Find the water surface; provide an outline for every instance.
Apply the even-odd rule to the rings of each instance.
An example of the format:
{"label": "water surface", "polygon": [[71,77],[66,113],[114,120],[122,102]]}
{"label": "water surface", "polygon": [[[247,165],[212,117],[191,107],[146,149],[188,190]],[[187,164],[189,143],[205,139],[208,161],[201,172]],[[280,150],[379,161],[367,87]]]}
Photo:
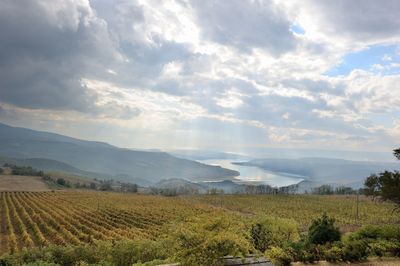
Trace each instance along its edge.
{"label": "water surface", "polygon": [[214,159],[210,160],[198,160],[200,162],[211,165],[217,165],[226,168],[238,171],[240,172],[240,176],[235,177],[244,182],[256,182],[260,184],[266,184],[271,186],[276,187],[286,186],[299,183],[306,178],[306,177],[284,173],[274,172],[268,171],[255,166],[237,165],[232,163],[232,160],[222,159]]}

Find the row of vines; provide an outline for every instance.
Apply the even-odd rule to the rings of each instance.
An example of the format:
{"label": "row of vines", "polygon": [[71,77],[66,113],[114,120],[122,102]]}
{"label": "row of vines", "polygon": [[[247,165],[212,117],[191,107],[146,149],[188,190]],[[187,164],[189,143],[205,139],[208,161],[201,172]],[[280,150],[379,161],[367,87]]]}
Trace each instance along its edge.
{"label": "row of vines", "polygon": [[14,253],[25,248],[46,246],[50,244],[63,245],[71,244],[76,245],[87,243],[97,240],[110,240],[155,238],[163,224],[189,212],[203,212],[202,208],[189,208],[184,201],[176,202],[169,202],[158,198],[137,195],[133,196],[115,193],[67,192],[0,192],[0,254]]}
{"label": "row of vines", "polygon": [[0,255],[7,253],[14,253],[25,248],[47,246],[51,244],[62,245],[78,245],[86,243],[91,243],[97,240],[146,239],[155,239],[163,233],[163,227],[165,223],[175,224],[194,216],[211,217],[218,210],[226,210],[250,218],[259,215],[266,215],[270,217],[289,218],[295,220],[300,226],[301,231],[306,230],[310,224],[311,220],[325,213],[335,218],[342,232],[348,232],[355,231],[363,225],[372,224],[380,225],[385,224],[400,224],[400,217],[397,212],[392,212],[394,205],[365,198],[358,199],[354,197],[294,195],[288,196],[252,195],[208,195],[184,197],[167,197],[147,195],[84,191],[58,191],[56,192],[0,192]]}

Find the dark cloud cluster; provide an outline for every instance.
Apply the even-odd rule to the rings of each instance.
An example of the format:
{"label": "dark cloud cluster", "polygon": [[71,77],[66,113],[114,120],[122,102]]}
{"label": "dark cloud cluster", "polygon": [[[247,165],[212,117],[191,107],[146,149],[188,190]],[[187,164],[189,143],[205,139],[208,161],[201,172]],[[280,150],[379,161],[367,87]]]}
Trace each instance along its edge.
{"label": "dark cloud cluster", "polygon": [[[37,1],[13,1],[5,0],[0,5],[0,97],[3,102],[7,102],[20,107],[87,111],[91,109],[95,101],[96,95],[86,89],[80,82],[83,75],[90,75],[103,70],[104,63],[114,61],[117,54],[110,40],[104,23],[96,19],[91,13],[90,7],[83,5],[78,2],[65,2],[63,9],[61,0],[52,3]],[[61,5],[60,10],[46,4]]]}
{"label": "dark cloud cluster", "polygon": [[193,2],[197,15],[198,24],[199,24],[205,37],[221,44],[235,47],[241,50],[249,51],[253,48],[260,48],[265,49],[273,55],[277,56],[288,51],[293,50],[296,46],[296,39],[291,30],[290,30],[292,22],[286,17],[284,12],[270,2],[243,0],[223,1],[210,1],[194,0]]}
{"label": "dark cloud cluster", "polygon": [[338,0],[332,1],[328,0],[316,1],[304,1],[299,5],[308,8],[308,12],[313,15],[312,20],[316,22],[316,26],[324,31],[324,35],[341,36],[357,41],[365,41],[380,42],[384,39],[391,40],[398,37],[400,33],[400,18],[399,14],[400,6],[400,2],[396,0],[374,1],[376,0],[354,0],[350,1],[344,0]]}

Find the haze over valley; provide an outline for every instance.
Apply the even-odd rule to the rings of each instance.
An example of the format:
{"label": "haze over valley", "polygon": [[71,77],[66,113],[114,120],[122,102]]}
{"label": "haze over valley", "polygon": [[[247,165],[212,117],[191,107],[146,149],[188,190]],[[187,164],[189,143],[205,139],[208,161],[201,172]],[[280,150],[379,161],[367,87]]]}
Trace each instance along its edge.
{"label": "haze over valley", "polygon": [[[102,142],[86,141],[61,135],[22,128],[11,127],[0,123],[0,162],[33,167],[40,170],[57,171],[101,179],[114,179],[118,181],[134,183],[145,187],[154,186],[160,181],[180,179],[195,183],[206,182],[218,182],[229,180],[239,184],[262,185],[268,185],[272,187],[283,187],[297,184],[303,181],[311,182],[308,189],[324,184],[329,184],[335,186],[348,186],[354,188],[361,188],[365,177],[373,173],[396,169],[397,163],[387,162],[356,161],[322,158],[308,158],[292,159],[275,158],[253,159],[248,155],[207,151],[172,151],[172,155],[166,152],[123,149]],[[230,187],[227,191],[233,192]]]}

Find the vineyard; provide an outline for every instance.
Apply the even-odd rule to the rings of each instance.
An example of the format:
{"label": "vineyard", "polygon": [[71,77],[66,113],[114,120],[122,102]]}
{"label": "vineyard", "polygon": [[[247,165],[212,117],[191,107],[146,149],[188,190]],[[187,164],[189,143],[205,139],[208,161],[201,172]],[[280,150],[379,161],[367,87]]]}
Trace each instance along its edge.
{"label": "vineyard", "polygon": [[354,196],[349,197],[327,196],[315,196],[231,195],[211,195],[180,197],[168,197],[145,195],[101,192],[77,191],[72,191],[44,192],[0,192],[0,254],[14,253],[25,248],[47,246],[51,244],[62,245],[78,245],[98,240],[147,239],[157,239],[162,232],[164,225],[169,224],[175,224],[189,217],[201,217],[213,216],[222,210],[229,215],[240,215],[246,220],[258,215],[266,215],[270,217],[290,218],[298,223],[301,230],[305,230],[311,220],[325,212],[336,219],[343,232],[353,231],[366,224],[400,224],[400,217],[391,211],[393,207],[391,203],[374,202],[366,197],[359,200],[357,213],[357,203]]}
{"label": "vineyard", "polygon": [[391,224],[400,224],[400,217],[397,212],[392,212],[395,207],[393,203],[378,201],[374,201],[370,198],[360,196],[358,200],[356,195],[342,196],[296,195],[207,195],[192,197],[191,201],[214,206],[241,213],[245,215],[263,214],[274,217],[287,218],[293,219],[297,221],[303,231],[309,226],[312,220],[325,213],[334,218],[343,232],[354,231],[363,225],[376,224],[374,225]]}
{"label": "vineyard", "polygon": [[209,208],[197,206],[178,199],[167,199],[158,197],[109,193],[83,192],[0,192],[0,221],[1,225],[0,244],[0,255],[6,253],[14,253],[25,248],[46,246],[50,244],[63,245],[69,244],[76,245],[84,243],[89,243],[95,240],[110,240],[154,238],[164,223],[197,213],[203,213],[211,210]]}

